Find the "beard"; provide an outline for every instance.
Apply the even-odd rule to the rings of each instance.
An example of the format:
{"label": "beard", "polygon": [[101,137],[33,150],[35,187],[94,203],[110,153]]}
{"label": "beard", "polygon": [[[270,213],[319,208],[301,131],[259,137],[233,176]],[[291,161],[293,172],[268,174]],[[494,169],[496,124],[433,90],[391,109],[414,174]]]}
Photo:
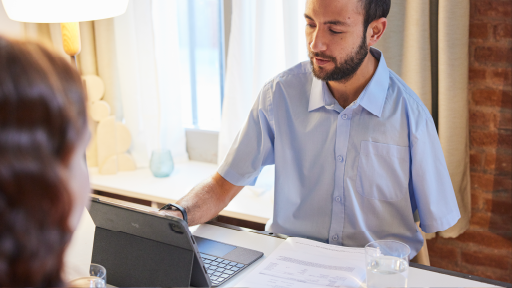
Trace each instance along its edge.
{"label": "beard", "polygon": [[[340,82],[344,83],[351,79],[358,70],[364,61],[369,52],[368,51],[368,47],[366,41],[366,35],[362,34],[364,35],[361,42],[357,48],[355,52],[350,55],[342,62],[338,62],[337,58],[327,55],[320,53],[314,53],[308,49],[313,75],[318,79],[326,82],[331,81]],[[330,60],[334,63],[335,67],[330,71],[322,67],[315,67],[313,57],[318,57]]]}

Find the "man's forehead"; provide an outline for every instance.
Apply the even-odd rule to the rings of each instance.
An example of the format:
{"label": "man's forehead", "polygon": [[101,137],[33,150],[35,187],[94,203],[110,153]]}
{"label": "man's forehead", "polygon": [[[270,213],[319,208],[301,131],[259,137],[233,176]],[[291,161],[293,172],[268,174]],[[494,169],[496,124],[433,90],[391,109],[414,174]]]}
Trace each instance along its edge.
{"label": "man's forehead", "polygon": [[351,25],[362,21],[363,16],[362,9],[362,4],[361,0],[307,0],[305,13],[307,19],[309,17],[318,22],[335,22],[337,21]]}

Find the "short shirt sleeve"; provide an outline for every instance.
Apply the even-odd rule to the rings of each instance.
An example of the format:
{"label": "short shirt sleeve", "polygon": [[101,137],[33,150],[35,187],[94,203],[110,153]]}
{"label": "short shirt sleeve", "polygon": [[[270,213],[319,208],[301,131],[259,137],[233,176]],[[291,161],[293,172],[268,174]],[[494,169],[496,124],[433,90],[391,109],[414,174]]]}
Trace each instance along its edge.
{"label": "short shirt sleeve", "polygon": [[226,157],[218,169],[218,173],[232,184],[239,186],[250,186],[254,185],[261,170],[264,166],[274,164],[274,134],[272,112],[272,95],[270,87],[270,83],[264,86],[251,110],[245,123],[235,139]]}
{"label": "short shirt sleeve", "polygon": [[416,134],[411,135],[411,169],[412,183],[413,209],[417,208],[420,220],[420,225],[423,231],[429,233],[446,230],[455,224],[460,217],[460,213],[452,184],[435,126],[430,116],[420,122],[418,126],[420,126]]}

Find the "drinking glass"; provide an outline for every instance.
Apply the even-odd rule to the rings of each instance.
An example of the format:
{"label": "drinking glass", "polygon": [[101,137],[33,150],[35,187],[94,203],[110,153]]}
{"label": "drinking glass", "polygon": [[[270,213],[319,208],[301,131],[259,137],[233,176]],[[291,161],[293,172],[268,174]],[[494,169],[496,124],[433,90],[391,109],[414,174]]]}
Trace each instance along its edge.
{"label": "drinking glass", "polygon": [[174,168],[174,164],[172,156],[171,151],[166,149],[159,149],[152,152],[150,163],[150,169],[153,175],[158,178],[164,178],[169,176],[173,172]]}
{"label": "drinking glass", "polygon": [[366,278],[367,288],[386,287],[407,287],[410,247],[402,242],[391,240],[380,240],[369,243],[365,247],[366,269]]}
{"label": "drinking glass", "polygon": [[82,277],[77,279],[72,280],[68,285],[71,287],[77,287],[100,288],[105,288],[107,282],[106,273],[106,269],[102,266],[97,264],[91,263],[89,272],[90,276],[86,277]]}
{"label": "drinking glass", "polygon": [[90,276],[88,277],[84,277],[72,280],[72,281],[68,283],[68,287],[75,288],[85,288],[83,287],[92,288],[105,288],[106,284],[104,280],[100,278],[94,276]]}
{"label": "drinking glass", "polygon": [[107,278],[106,269],[102,266],[98,264],[91,263],[90,268],[90,276],[92,276],[97,277],[101,279],[106,283],[107,283]]}

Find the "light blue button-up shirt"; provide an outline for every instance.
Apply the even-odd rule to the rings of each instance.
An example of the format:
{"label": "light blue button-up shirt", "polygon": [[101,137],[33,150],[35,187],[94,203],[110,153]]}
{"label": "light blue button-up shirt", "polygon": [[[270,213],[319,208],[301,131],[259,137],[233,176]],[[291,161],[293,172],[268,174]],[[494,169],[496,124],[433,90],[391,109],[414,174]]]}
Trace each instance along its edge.
{"label": "light blue button-up shirt", "polygon": [[218,171],[227,181],[239,186],[254,185],[263,166],[275,164],[275,188],[274,215],[267,225],[267,230],[292,236],[303,237],[338,245],[361,247],[374,240],[393,239],[409,244],[412,258],[424,244],[421,232],[417,229],[413,215],[417,209],[423,231],[432,232],[444,230],[455,224],[460,216],[454,192],[436,130],[431,115],[419,98],[395,73],[389,70],[379,50],[371,48],[371,53],[379,62],[376,72],[357,100],[344,110],[332,95],[326,84],[313,76],[309,62],[304,62],[278,75],[264,86],[243,127]]}

